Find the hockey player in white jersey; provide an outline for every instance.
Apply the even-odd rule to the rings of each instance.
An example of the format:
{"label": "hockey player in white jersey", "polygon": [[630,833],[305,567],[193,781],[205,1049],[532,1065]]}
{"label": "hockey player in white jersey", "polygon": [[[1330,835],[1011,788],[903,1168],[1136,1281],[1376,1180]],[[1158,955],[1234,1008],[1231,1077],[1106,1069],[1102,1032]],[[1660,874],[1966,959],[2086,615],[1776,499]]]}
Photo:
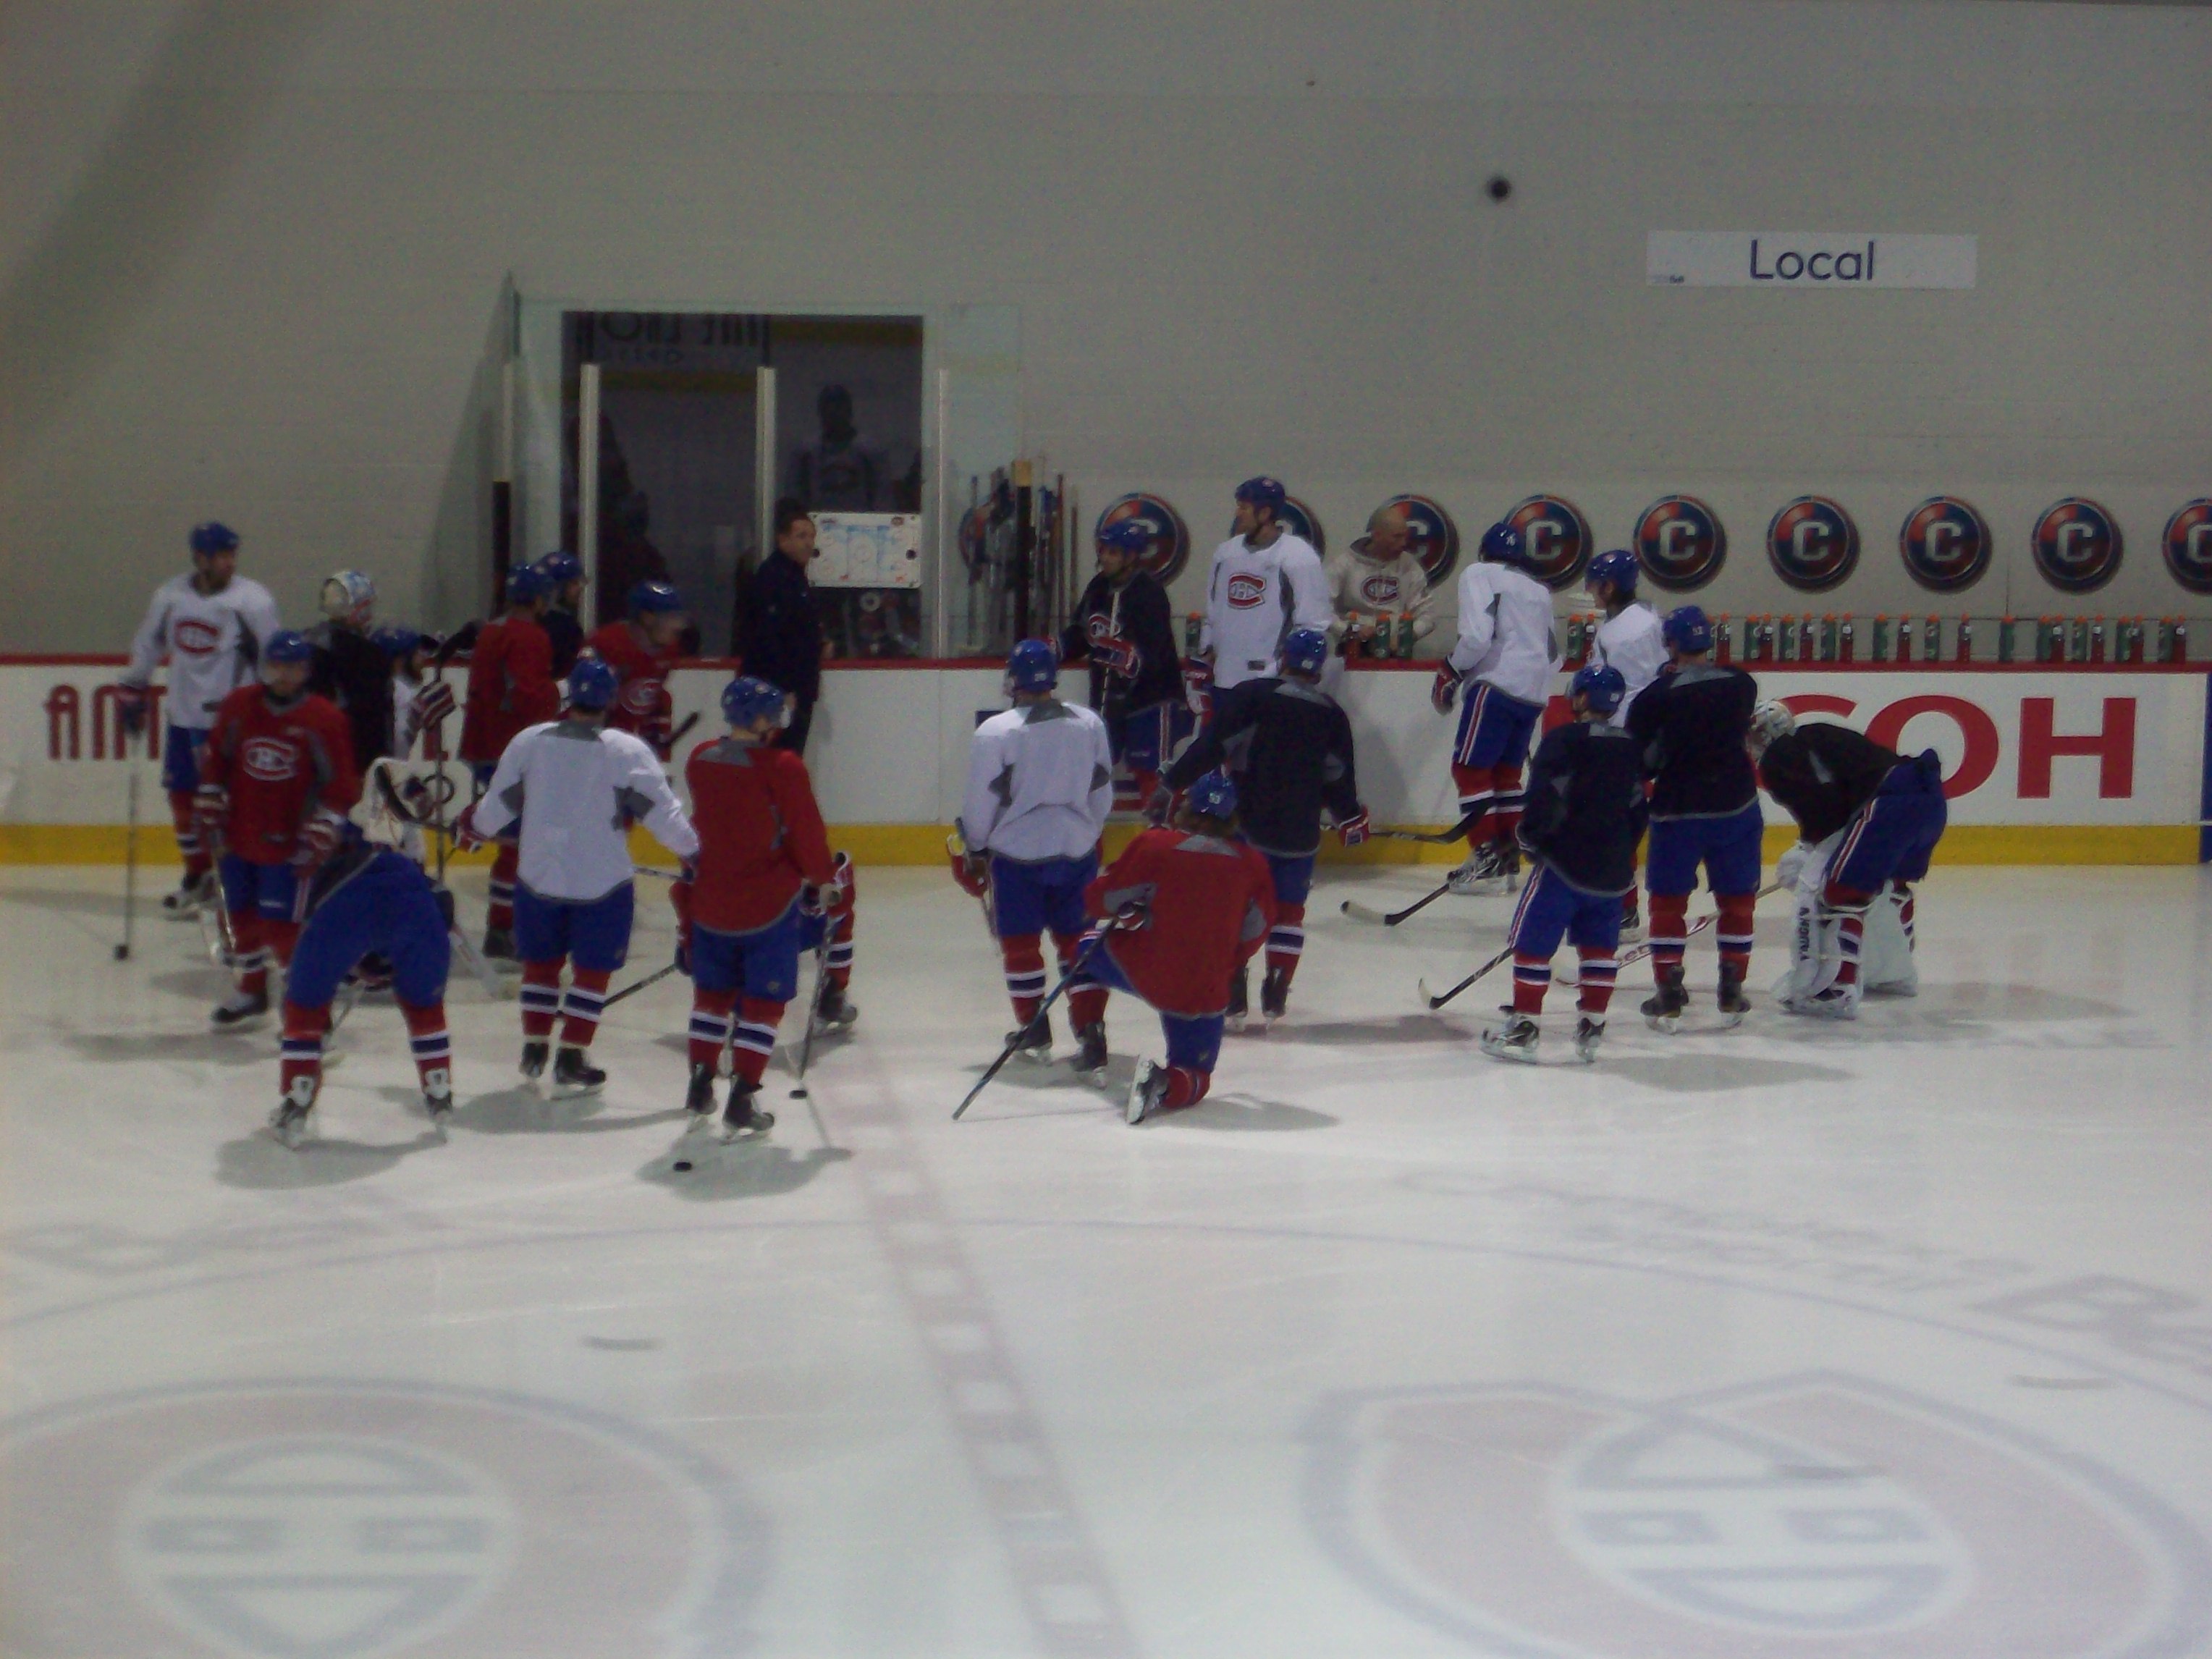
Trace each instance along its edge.
{"label": "hockey player in white jersey", "polygon": [[1281,482],[1262,475],[1238,485],[1233,534],[1213,552],[1200,650],[1186,664],[1185,677],[1191,708],[1203,718],[1211,710],[1212,693],[1230,691],[1246,682],[1278,674],[1280,641],[1295,627],[1327,630],[1335,617],[1322,562],[1312,544],[1284,527],[1279,516],[1287,495]]}
{"label": "hockey player in white jersey", "polygon": [[[579,659],[567,679],[568,707],[562,718],[526,727],[506,746],[484,796],[464,813],[457,827],[463,845],[483,845],[520,822],[514,933],[523,970],[520,1000],[524,1042],[520,1068],[526,1078],[543,1075],[556,1015],[562,1020],[553,1084],[570,1091],[598,1087],[606,1077],[587,1060],[611,975],[626,960],[634,910],[634,869],[626,837],[629,824],[640,821],[671,852],[687,862],[697,854],[700,841],[650,746],[636,735],[608,729],[605,722],[620,690],[616,670],[593,656]],[[564,960],[573,970],[565,996],[561,985]]]}
{"label": "hockey player in white jersey", "polygon": [[1477,562],[1462,574],[1458,588],[1458,640],[1432,682],[1432,705],[1447,714],[1463,685],[1467,687],[1452,756],[1452,771],[1470,854],[1449,878],[1454,892],[1479,893],[1510,889],[1521,865],[1516,835],[1522,814],[1523,766],[1559,663],[1550,591],[1532,575],[1519,532],[1502,522],[1485,531]]}
{"label": "hockey player in white jersey", "polygon": [[162,777],[185,867],[180,887],[163,899],[164,910],[174,919],[190,916],[215,896],[212,851],[202,843],[191,808],[199,783],[199,761],[222,702],[234,690],[257,678],[260,646],[281,629],[276,602],[263,585],[235,574],[240,536],[219,521],[194,526],[188,538],[193,568],[159,586],[131,645],[130,663],[118,680],[118,711],[125,732],[134,736],[144,729],[153,695],[149,690],[155,670],[166,656],[168,664]]}
{"label": "hockey player in white jersey", "polygon": [[1424,568],[1409,550],[1411,527],[1404,505],[1389,503],[1371,514],[1364,535],[1353,540],[1348,550],[1330,555],[1323,566],[1335,618],[1331,626],[1332,640],[1356,646],[1365,644],[1388,630],[1389,617],[1412,616],[1413,640],[1425,639],[1436,629],[1436,618],[1427,613],[1433,599]]}
{"label": "hockey player in white jersey", "polygon": [[[1590,665],[1611,667],[1622,675],[1626,690],[1609,723],[1625,729],[1633,701],[1670,662],[1661,617],[1636,596],[1641,566],[1634,552],[1619,548],[1596,555],[1585,573],[1585,588],[1606,615],[1597,629],[1590,653]],[[1632,884],[1624,898],[1621,939],[1632,942],[1643,937],[1638,888]]]}
{"label": "hockey player in white jersey", "polygon": [[[1049,1017],[1040,1011],[1048,985],[1040,943],[1050,931],[1063,971],[1072,965],[1089,922],[1084,891],[1097,872],[1099,837],[1113,803],[1113,758],[1108,726],[1096,711],[1057,699],[1058,657],[1049,641],[1025,639],[1009,655],[1005,684],[1014,707],[982,722],[975,735],[952,871],[963,889],[982,898],[1002,954],[1006,984],[1018,1027],[1007,1039],[1026,1060],[1043,1063],[1052,1058]],[[1076,1069],[1091,1081],[1103,1079],[1106,1060],[1103,988],[1071,987],[1068,1001],[1079,1049]]]}

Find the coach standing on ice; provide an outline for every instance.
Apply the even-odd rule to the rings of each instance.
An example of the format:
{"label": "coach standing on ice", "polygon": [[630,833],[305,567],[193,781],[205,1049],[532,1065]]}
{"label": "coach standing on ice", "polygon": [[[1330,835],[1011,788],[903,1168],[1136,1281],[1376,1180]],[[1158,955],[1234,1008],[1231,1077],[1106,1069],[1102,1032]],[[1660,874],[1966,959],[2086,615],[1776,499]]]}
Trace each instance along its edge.
{"label": "coach standing on ice", "polygon": [[806,568],[816,555],[816,527],[805,507],[794,499],[786,498],[777,502],[773,519],[775,550],[753,575],[737,644],[744,674],[780,686],[793,701],[791,721],[776,739],[776,746],[803,753],[819,694],[823,645],[820,616]]}

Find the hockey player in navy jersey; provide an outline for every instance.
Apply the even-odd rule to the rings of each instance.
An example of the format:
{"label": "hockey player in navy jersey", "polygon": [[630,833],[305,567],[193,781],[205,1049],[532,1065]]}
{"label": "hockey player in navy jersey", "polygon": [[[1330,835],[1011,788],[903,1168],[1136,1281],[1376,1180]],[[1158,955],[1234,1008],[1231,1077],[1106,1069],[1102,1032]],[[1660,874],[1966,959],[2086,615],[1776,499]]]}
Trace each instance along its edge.
{"label": "hockey player in navy jersey", "polygon": [[1521,897],[1509,937],[1514,953],[1514,997],[1505,1025],[1482,1033],[1480,1046],[1496,1058],[1534,1061],[1540,1036],[1537,1021],[1551,981],[1551,961],[1564,937],[1577,948],[1580,978],[1575,1056],[1585,1064],[1595,1060],[1615,981],[1622,894],[1633,885],[1636,853],[1647,814],[1637,740],[1610,721],[1626,687],[1619,670],[1592,664],[1577,672],[1569,689],[1575,720],[1547,733],[1534,757],[1518,837],[1537,867]]}
{"label": "hockey player in navy jersey", "polygon": [[1687,605],[1669,613],[1662,625],[1670,665],[1637,699],[1627,726],[1642,748],[1644,768],[1652,782],[1646,883],[1650,902],[1650,935],[1656,990],[1642,1011],[1656,1030],[1675,1031],[1688,1000],[1684,982],[1687,905],[1701,866],[1717,904],[1718,1009],[1729,1024],[1737,1023],[1750,1008],[1743,989],[1753,942],[1753,910],[1761,874],[1763,821],[1747,741],[1758,687],[1751,674],[1711,662],[1712,627],[1701,608]]}
{"label": "hockey player in navy jersey", "polygon": [[[1352,731],[1344,710],[1318,686],[1328,658],[1329,636],[1319,629],[1299,628],[1288,634],[1281,647],[1282,676],[1251,681],[1198,735],[1166,775],[1170,790],[1185,790],[1208,771],[1224,770],[1235,782],[1246,840],[1267,859],[1273,880],[1274,915],[1267,945],[1261,1010],[1268,1021],[1282,1017],[1304,945],[1304,921],[1326,808],[1345,847],[1357,846],[1369,838],[1369,817],[1358,801]],[[1227,1018],[1233,1028],[1245,1020],[1249,1008],[1244,963],[1241,960],[1229,989]],[[1166,822],[1165,794],[1155,801],[1155,821]]]}
{"label": "hockey player in navy jersey", "polygon": [[548,586],[548,604],[539,620],[551,643],[551,672],[556,678],[565,679],[584,647],[586,634],[579,617],[584,587],[582,565],[576,555],[565,550],[556,550],[543,556],[534,565]]}
{"label": "hockey player in navy jersey", "polygon": [[1091,669],[1090,706],[1106,720],[1115,760],[1129,771],[1139,807],[1150,799],[1172,754],[1178,715],[1187,719],[1170,603],[1165,590],[1138,562],[1152,534],[1144,524],[1132,519],[1107,526],[1097,536],[1098,573],[1085,588],[1071,623],[1060,636],[1063,662],[1088,661]]}

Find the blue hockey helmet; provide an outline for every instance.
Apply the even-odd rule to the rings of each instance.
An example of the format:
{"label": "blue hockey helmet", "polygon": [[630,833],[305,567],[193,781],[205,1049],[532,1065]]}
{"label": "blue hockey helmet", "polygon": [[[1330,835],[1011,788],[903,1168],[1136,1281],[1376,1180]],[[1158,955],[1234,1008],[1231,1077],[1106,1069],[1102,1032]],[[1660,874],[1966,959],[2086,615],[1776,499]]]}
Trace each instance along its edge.
{"label": "blue hockey helmet", "polygon": [[236,532],[221,522],[210,520],[194,526],[188,535],[188,546],[194,555],[205,555],[236,550],[241,539]]}
{"label": "blue hockey helmet", "polygon": [[631,588],[628,596],[629,612],[632,617],[684,611],[686,606],[682,593],[672,584],[663,580],[650,580],[639,582]]}
{"label": "blue hockey helmet", "polygon": [[1485,531],[1480,543],[1479,557],[1483,562],[1526,567],[1527,557],[1523,539],[1519,531],[1506,522],[1499,521]]}
{"label": "blue hockey helmet", "polygon": [[1714,644],[1713,629],[1706,613],[1697,605],[1686,605],[1670,612],[1662,622],[1662,641],[1671,649],[1686,655],[1700,654],[1711,651]]}
{"label": "blue hockey helmet", "polygon": [[534,567],[555,589],[571,582],[582,580],[584,573],[580,561],[576,555],[565,550],[556,550],[543,555],[536,562]]}
{"label": "blue hockey helmet", "polygon": [[1278,479],[1267,475],[1260,475],[1244,481],[1237,487],[1234,498],[1238,501],[1267,507],[1279,513],[1287,500],[1286,487]]}
{"label": "blue hockey helmet", "polygon": [[613,666],[597,656],[580,656],[569,672],[565,684],[570,707],[588,710],[601,710],[610,708],[617,699],[620,688],[620,678]]}
{"label": "blue hockey helmet", "polygon": [[1225,773],[1217,770],[1201,775],[1189,787],[1185,798],[1187,807],[1196,814],[1224,821],[1233,817],[1238,810],[1238,797],[1236,787]]}
{"label": "blue hockey helmet", "polygon": [[362,571],[349,569],[336,572],[325,580],[319,592],[319,605],[324,615],[333,621],[345,621],[357,627],[363,626],[372,615],[376,594],[373,579]]}
{"label": "blue hockey helmet", "polygon": [[304,664],[313,662],[315,648],[304,635],[292,629],[280,629],[270,636],[261,647],[261,655],[264,662],[274,664]]}
{"label": "blue hockey helmet", "polygon": [[1115,548],[1132,556],[1140,556],[1152,545],[1154,532],[1149,525],[1139,519],[1130,518],[1119,520],[1099,530],[1095,539],[1101,548]]}
{"label": "blue hockey helmet", "polygon": [[1583,667],[1571,678],[1569,694],[1584,698],[1589,709],[1600,714],[1611,714],[1618,708],[1626,691],[1625,678],[1618,670],[1608,665],[1593,664]]}
{"label": "blue hockey helmet", "polygon": [[374,630],[369,636],[372,644],[375,645],[387,659],[397,659],[410,656],[423,647],[424,638],[418,631],[403,625],[387,624]]}
{"label": "blue hockey helmet", "polygon": [[1328,635],[1322,630],[1308,627],[1293,629],[1284,639],[1279,654],[1284,672],[1317,678],[1326,662],[1329,649]]}
{"label": "blue hockey helmet", "polygon": [[1628,595],[1635,591],[1641,572],[1640,563],[1635,553],[1626,549],[1613,549],[1598,554],[1590,562],[1585,572],[1585,585],[1593,587],[1601,583],[1609,584],[1619,592]]}
{"label": "blue hockey helmet", "polygon": [[748,730],[764,717],[782,725],[787,723],[788,706],[784,691],[771,683],[756,676],[738,676],[725,687],[720,702],[726,721],[732,727]]}
{"label": "blue hockey helmet", "polygon": [[1017,643],[1008,656],[1005,676],[1005,686],[1008,695],[1051,691],[1057,684],[1060,669],[1057,650],[1050,641],[1040,639],[1025,639]]}
{"label": "blue hockey helmet", "polygon": [[511,606],[526,605],[548,598],[550,592],[550,584],[540,570],[528,563],[511,568],[507,579],[507,600]]}

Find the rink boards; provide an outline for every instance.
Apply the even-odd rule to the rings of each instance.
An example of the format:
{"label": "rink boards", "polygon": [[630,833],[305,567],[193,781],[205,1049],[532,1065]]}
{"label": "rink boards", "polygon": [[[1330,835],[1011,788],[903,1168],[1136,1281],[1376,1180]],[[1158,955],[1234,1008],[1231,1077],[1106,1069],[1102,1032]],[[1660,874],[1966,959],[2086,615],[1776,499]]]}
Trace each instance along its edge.
{"label": "rink boards", "polygon": [[[2179,863],[2201,861],[2207,805],[2207,672],[2202,667],[1803,666],[1760,672],[1762,695],[1782,697],[1806,718],[1840,720],[1906,753],[1933,747],[1943,762],[1953,823],[1941,854],[1948,862]],[[818,795],[838,841],[864,863],[933,863],[959,808],[970,734],[978,719],[1005,706],[996,665],[961,662],[846,666],[827,670],[809,757]],[[143,857],[172,855],[155,764],[137,744],[125,758],[111,687],[120,658],[0,658],[0,860],[94,863],[122,857],[129,769],[142,769]],[[1456,816],[1447,762],[1455,722],[1431,710],[1428,667],[1389,665],[1346,673],[1337,688],[1356,728],[1362,796],[1377,824],[1443,826]],[[696,733],[712,730],[728,665],[703,663],[678,671],[671,682],[678,721],[697,712]],[[1454,848],[1376,842],[1348,856],[1372,861],[1449,860]],[[1790,839],[1770,801],[1770,853]],[[465,670],[448,673],[459,695]]]}

